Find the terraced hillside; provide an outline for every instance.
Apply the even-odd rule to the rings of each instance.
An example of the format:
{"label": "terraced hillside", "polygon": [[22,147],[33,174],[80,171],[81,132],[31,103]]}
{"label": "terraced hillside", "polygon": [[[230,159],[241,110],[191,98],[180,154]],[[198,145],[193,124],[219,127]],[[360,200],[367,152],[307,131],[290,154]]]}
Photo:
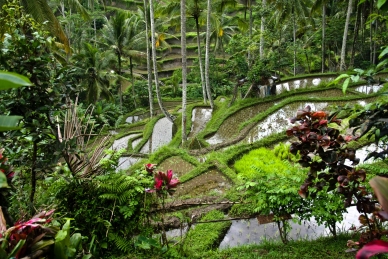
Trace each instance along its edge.
{"label": "terraced hillside", "polygon": [[[120,127],[114,139],[118,140],[128,136],[124,141],[126,150],[122,161],[126,161],[126,170],[130,172],[140,168],[146,163],[158,164],[158,170],[166,171],[172,169],[181,182],[176,192],[168,202],[167,208],[171,213],[167,225],[171,228],[179,227],[180,221],[175,215],[177,210],[195,217],[216,209],[221,210],[228,214],[233,204],[239,202],[229,195],[231,189],[241,184],[233,164],[249,151],[263,147],[272,147],[276,144],[288,141],[284,130],[290,125],[288,120],[297,110],[309,105],[315,110],[327,110],[330,106],[361,105],[374,101],[381,91],[381,87],[363,86],[355,85],[350,88],[347,94],[343,95],[342,90],[337,86],[327,86],[327,80],[332,80],[333,74],[319,77],[321,83],[317,86],[310,84],[300,87],[300,82],[304,80],[297,78],[284,83],[292,87],[278,95],[259,99],[252,99],[240,100],[235,104],[228,108],[229,99],[223,98],[216,99],[216,108],[212,110],[200,103],[193,103],[189,105],[187,115],[189,123],[186,131],[195,133],[190,135],[189,142],[185,149],[181,148],[181,141],[180,110],[178,105],[172,112],[178,117],[172,125],[160,116]],[[157,141],[158,137],[164,141],[159,147]],[[150,138],[156,147],[150,147]],[[218,136],[217,141],[213,141],[214,136]]]}

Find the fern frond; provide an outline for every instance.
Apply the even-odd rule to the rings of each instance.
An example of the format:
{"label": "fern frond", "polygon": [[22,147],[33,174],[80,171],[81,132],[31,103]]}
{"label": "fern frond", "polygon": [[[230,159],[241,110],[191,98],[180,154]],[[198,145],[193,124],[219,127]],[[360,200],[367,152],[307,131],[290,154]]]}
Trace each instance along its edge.
{"label": "fern frond", "polygon": [[130,251],[132,246],[131,239],[127,239],[118,235],[119,234],[114,233],[110,232],[112,233],[109,233],[109,239],[111,239],[118,249],[124,252],[128,252]]}

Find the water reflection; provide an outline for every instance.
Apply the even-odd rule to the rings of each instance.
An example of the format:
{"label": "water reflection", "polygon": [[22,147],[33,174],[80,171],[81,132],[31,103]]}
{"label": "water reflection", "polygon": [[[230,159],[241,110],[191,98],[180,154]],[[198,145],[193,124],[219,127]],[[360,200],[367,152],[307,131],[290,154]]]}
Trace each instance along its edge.
{"label": "water reflection", "polygon": [[146,118],[148,118],[148,115],[145,113],[143,114],[130,116],[126,118],[126,122],[129,123],[133,123],[138,122]]}
{"label": "water reflection", "polygon": [[121,149],[127,149],[128,145],[128,140],[138,135],[139,134],[130,134],[122,138],[115,140],[113,144],[110,149],[118,150]]}
{"label": "water reflection", "polygon": [[254,127],[243,141],[243,142],[247,143],[251,143],[268,136],[272,134],[281,132],[293,125],[289,122],[289,118],[295,116],[295,112],[300,109],[302,109],[309,105],[313,111],[319,110],[323,110],[327,108],[328,104],[327,102],[315,103],[305,102],[307,103],[295,103],[287,105],[280,109],[276,112],[270,115]]}
{"label": "water reflection", "polygon": [[363,85],[365,86],[360,86],[354,89],[357,91],[365,94],[372,94],[378,92],[382,87],[382,85]]}
{"label": "water reflection", "polygon": [[166,117],[163,118],[159,120],[158,120],[154,127],[153,131],[152,136],[151,135],[152,140],[150,143],[149,139],[145,145],[144,145],[140,151],[140,153],[148,154],[150,151],[153,152],[157,149],[164,145],[168,144],[172,139],[173,133],[173,123],[169,121]]}
{"label": "water reflection", "polygon": [[208,123],[212,116],[212,109],[210,108],[194,108],[192,111],[192,125],[191,130],[188,136],[189,138],[196,135],[199,132],[204,129],[207,123]]}
{"label": "water reflection", "polygon": [[[232,225],[223,239],[219,247],[221,249],[247,244],[258,244],[265,240],[281,240],[279,234],[277,225],[275,223],[259,224],[257,218],[253,218],[248,220],[240,220],[232,221]],[[313,219],[309,221],[303,221],[301,225],[290,220],[290,222],[292,229],[289,235],[289,238],[294,240],[303,238],[306,239],[314,239],[322,236],[326,236],[330,234],[330,231],[322,225],[318,225],[316,221]],[[355,226],[360,226],[358,219],[360,214],[355,207],[349,207],[343,215],[344,218],[342,222],[337,223],[337,229],[344,231],[349,230],[350,227]]]}
{"label": "water reflection", "polygon": [[120,157],[117,169],[115,170],[117,171],[121,170],[125,170],[129,168],[134,164],[139,161],[139,158],[133,157]]}

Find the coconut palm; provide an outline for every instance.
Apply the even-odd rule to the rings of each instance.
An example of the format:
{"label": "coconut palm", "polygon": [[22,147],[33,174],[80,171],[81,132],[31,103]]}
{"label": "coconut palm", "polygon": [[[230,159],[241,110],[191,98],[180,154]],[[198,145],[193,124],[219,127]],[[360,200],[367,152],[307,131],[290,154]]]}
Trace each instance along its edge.
{"label": "coconut palm", "polygon": [[346,57],[346,48],[348,31],[350,19],[351,11],[352,13],[353,0],[349,0],[348,2],[348,6],[346,20],[344,30],[342,45],[340,59],[340,70],[343,71],[346,69],[345,59]]}
{"label": "coconut palm", "polygon": [[[149,32],[149,21],[147,13],[148,13],[147,9],[148,4],[148,0],[144,0],[143,5],[144,3],[144,17],[145,29],[147,37],[145,41],[146,41],[146,45],[147,65],[147,69],[148,89],[149,98],[150,112],[150,118],[154,117],[153,116],[153,109],[154,111],[153,104],[153,96],[152,79],[151,60],[150,50],[150,46],[148,38]],[[150,154],[152,149],[150,144]]]}
{"label": "coconut palm", "polygon": [[[200,28],[205,20],[202,16],[203,16],[205,8],[203,0],[186,0],[186,15],[188,19],[194,19],[195,23],[195,27],[197,36],[197,43],[198,63],[200,72],[202,89],[203,95],[203,100],[205,104],[207,102],[206,93],[205,75],[204,72],[202,56],[201,42],[200,33]],[[164,7],[163,12],[171,15],[180,15],[180,12],[181,4],[180,0],[174,0],[170,1],[168,5]],[[180,18],[176,20],[180,23]]]}
{"label": "coconut palm", "polygon": [[[117,74],[122,78],[122,57],[125,56],[129,57],[130,65],[130,71],[132,83],[132,92],[134,104],[136,108],[136,102],[134,86],[133,61],[134,59],[138,60],[145,57],[147,55],[139,50],[144,41],[144,32],[139,30],[144,26],[138,16],[122,11],[118,11],[109,21],[106,17],[106,23],[103,32],[103,37],[107,46],[113,50],[117,58]],[[120,80],[119,81],[119,86],[120,104],[122,107],[122,94]]]}
{"label": "coconut palm", "polygon": [[82,91],[85,97],[87,103],[94,103],[102,97],[108,100],[112,100],[114,95],[108,90],[111,76],[108,72],[104,72],[104,69],[109,65],[110,60],[111,62],[114,56],[109,56],[109,53],[104,53],[100,52],[100,50],[88,43],[84,43],[84,48],[79,55],[75,55],[76,76],[80,77],[81,86],[83,89]]}
{"label": "coconut palm", "polygon": [[187,95],[187,60],[186,39],[186,0],[181,0],[181,42],[182,64],[182,145],[187,139],[186,128],[187,122],[186,124],[187,115],[186,117]]}
{"label": "coconut palm", "polygon": [[325,63],[325,40],[326,22],[326,5],[329,0],[316,0],[312,6],[311,11],[311,13],[313,13],[317,11],[319,7],[321,7],[322,13],[322,23],[321,27],[322,31],[321,54],[322,62],[321,67],[322,65],[322,73],[324,73]]}
{"label": "coconut palm", "polygon": [[151,41],[152,43],[151,46],[152,52],[152,56],[154,75],[155,85],[158,103],[161,110],[167,119],[173,122],[173,119],[171,115],[164,107],[162,102],[160,90],[159,85],[158,71],[157,67],[156,54],[156,45],[155,32],[154,11],[154,9],[153,0],[149,0],[150,18],[151,37]]}
{"label": "coconut palm", "polygon": [[214,104],[211,92],[210,79],[209,72],[210,61],[209,63],[210,53],[209,55],[210,48],[210,44],[211,24],[211,1],[209,0],[207,2],[207,18],[206,35],[206,39],[205,58],[205,79],[206,85],[207,97],[210,103],[210,105],[212,109],[214,108]]}
{"label": "coconut palm", "polygon": [[312,6],[311,5],[310,1],[294,0],[271,0],[269,1],[275,9],[274,17],[277,24],[281,26],[282,21],[287,21],[287,19],[291,19],[293,29],[294,59],[294,76],[296,73],[296,53],[297,49],[296,45],[296,41],[297,23],[301,24],[302,27],[306,27],[307,23],[307,19],[309,12],[308,6]]}

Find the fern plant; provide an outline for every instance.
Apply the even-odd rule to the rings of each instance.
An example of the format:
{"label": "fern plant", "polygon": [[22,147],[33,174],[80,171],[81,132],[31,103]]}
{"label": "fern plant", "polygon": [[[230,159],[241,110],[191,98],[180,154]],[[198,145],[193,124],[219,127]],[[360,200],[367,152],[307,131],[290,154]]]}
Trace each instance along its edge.
{"label": "fern plant", "polygon": [[[111,210],[111,215],[109,219],[105,219],[111,224],[107,226],[106,235],[116,248],[124,252],[128,252],[134,243],[131,240],[132,235],[139,232],[141,227],[139,223],[146,217],[149,207],[150,201],[145,200],[145,188],[153,184],[153,178],[141,171],[137,171],[132,175],[127,175],[124,173],[113,173],[97,177],[100,194],[99,198],[103,200],[110,201],[113,206]],[[123,230],[123,226],[119,221],[121,220],[132,223],[126,225]],[[116,227],[118,222],[119,223],[119,228]]]}

